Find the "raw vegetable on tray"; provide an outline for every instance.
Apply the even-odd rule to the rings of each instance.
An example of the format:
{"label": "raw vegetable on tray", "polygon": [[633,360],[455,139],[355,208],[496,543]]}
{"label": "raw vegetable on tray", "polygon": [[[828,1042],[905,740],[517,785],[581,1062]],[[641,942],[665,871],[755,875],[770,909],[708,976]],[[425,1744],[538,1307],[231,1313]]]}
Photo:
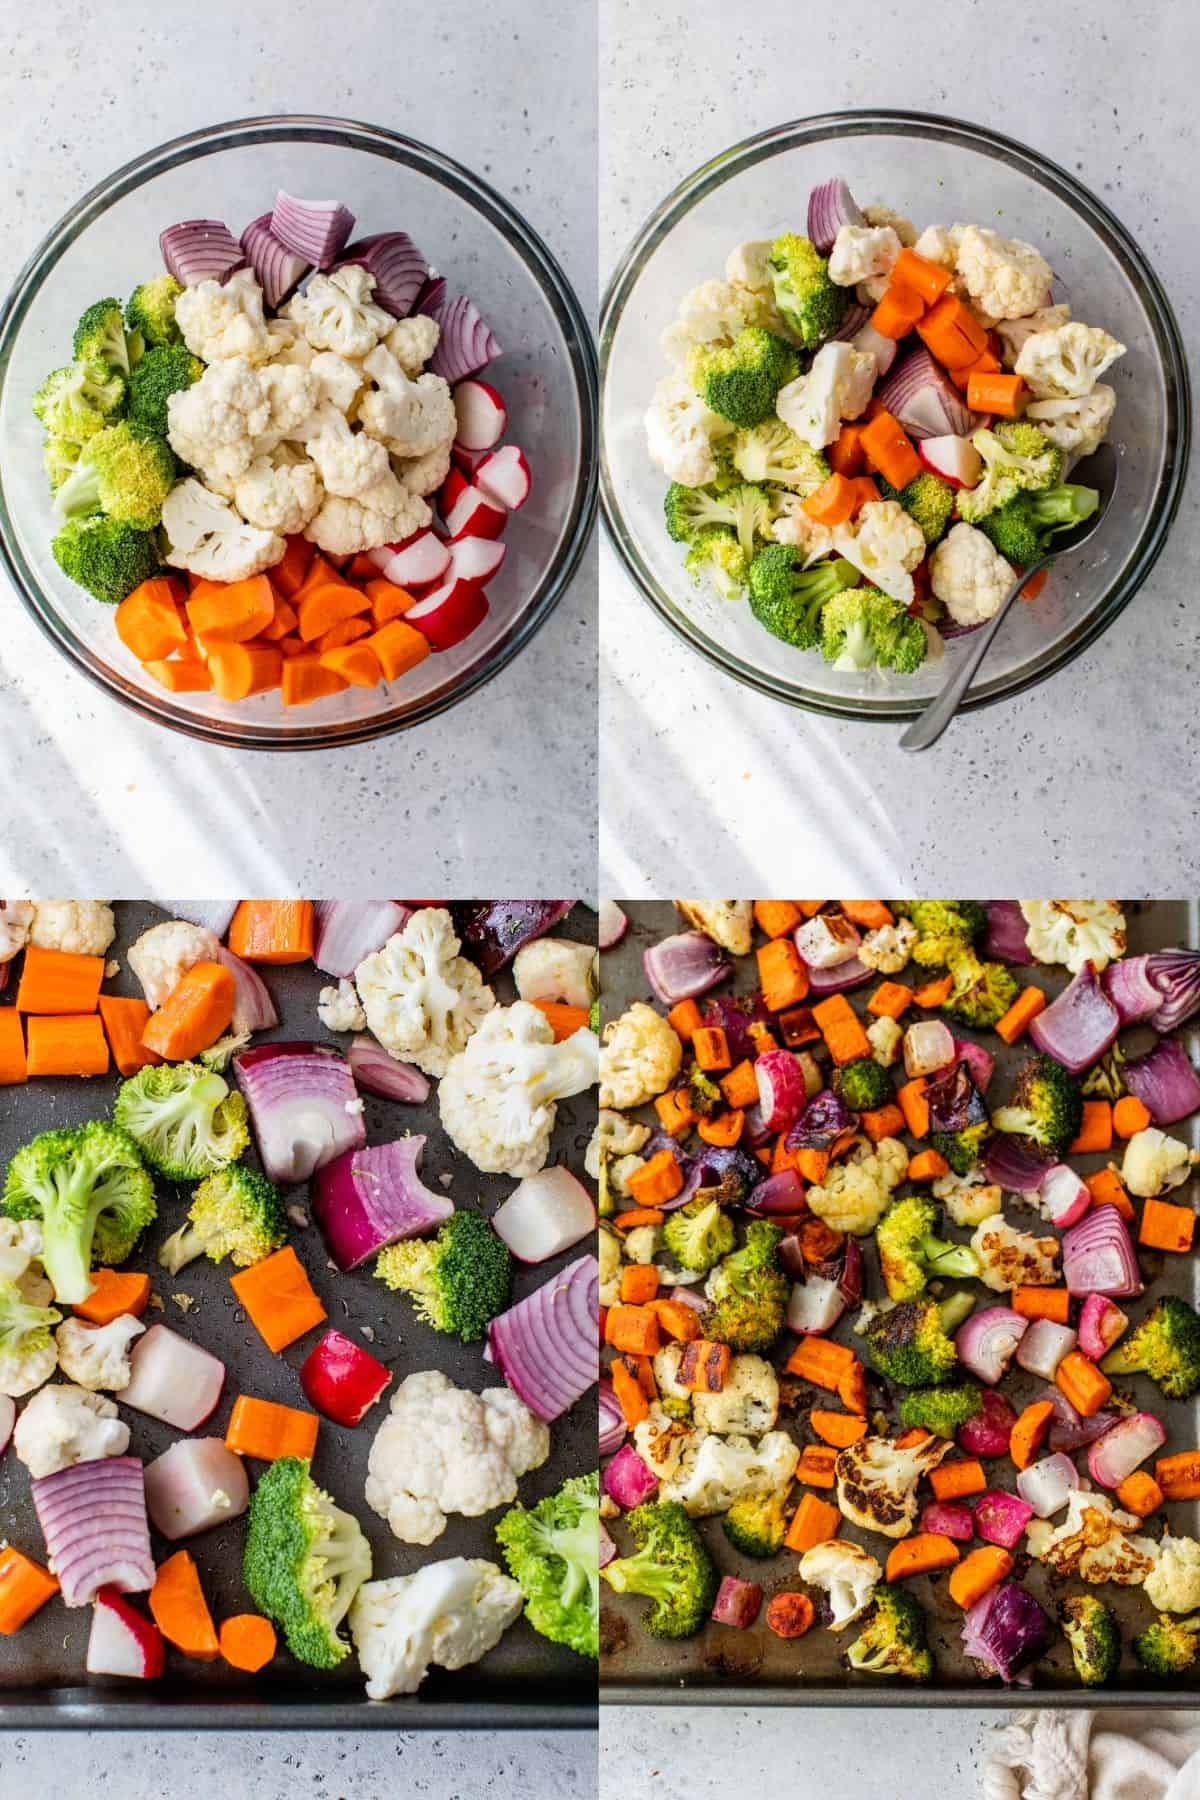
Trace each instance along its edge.
{"label": "raw vegetable on tray", "polygon": [[[598,1654],[598,1472],[587,1459],[549,1491],[524,1479],[547,1464],[556,1432],[597,1383],[596,1207],[583,1180],[550,1157],[559,1101],[589,1094],[599,1076],[596,948],[553,933],[573,901],[463,903],[376,901],[164,902],[164,916],[128,942],[109,903],[0,901],[0,1083],[7,1091],[0,1205],[0,1443],[13,1485],[27,1482],[37,1525],[0,1555],[0,1634],[16,1633],[45,1606],[91,1607],[88,1673],[147,1679],[216,1659],[254,1675],[284,1652],[317,1672],[357,1659],[370,1699],[415,1693],[432,1665],[454,1671],[483,1657],[522,1614],[540,1635],[593,1659]],[[170,1287],[201,1259],[214,1265],[246,1330],[234,1364],[207,1347],[197,1300]],[[299,964],[324,974],[310,1040],[279,1039],[272,972]],[[218,1531],[241,1562],[240,1610],[216,1617],[190,1542]],[[63,1109],[74,1120],[21,1139],[22,1091],[51,1073],[96,1102]],[[455,1165],[434,1188],[421,1175],[428,1136],[410,1129],[403,1108],[431,1101]],[[454,1517],[480,1520],[480,1555],[439,1557],[432,1547]],[[477,1372],[467,1387],[445,1373],[424,1327],[469,1347]],[[369,1433],[368,1475],[360,1494],[342,1476],[346,1431]],[[367,1287],[386,1302],[387,1330],[352,1325],[351,1304]],[[367,1508],[413,1553],[374,1555],[361,1521]],[[378,1095],[393,1113],[386,1138],[369,1143],[362,1094]],[[489,1218],[472,1188],[477,1170],[511,1177]],[[269,1397],[272,1363],[295,1347],[291,1402]],[[144,997],[107,993],[115,949]],[[178,1434],[155,1456],[138,1442],[147,1418]],[[335,1274],[335,1316],[311,1278],[322,1265]],[[164,1284],[183,1329],[165,1321]],[[221,1436],[210,1422],[223,1402],[230,1406]]]}
{"label": "raw vegetable on tray", "polygon": [[236,238],[221,220],[195,219],[165,227],[159,240],[166,273],[150,276],[125,300],[104,298],[87,307],[74,332],[71,362],[49,373],[33,397],[58,521],[52,552],[65,575],[114,609],[117,636],[155,681],[173,693],[209,691],[232,703],[275,692],[290,707],[399,679],[431,654],[450,650],[483,624],[488,612],[487,586],[504,561],[506,520],[530,495],[531,473],[521,448],[503,442],[508,418],[502,394],[482,377],[502,348],[471,299],[452,296],[406,232],[392,229],[350,240],[356,220],[345,207],[283,193]]}
{"label": "raw vegetable on tray", "polygon": [[759,626],[794,649],[818,652],[836,669],[910,675],[942,642],[985,623],[999,607],[1018,569],[1051,553],[1055,536],[1096,512],[1098,490],[1070,479],[1072,466],[1095,451],[1111,428],[1117,393],[1100,378],[1126,349],[1104,329],[1072,318],[1070,303],[1054,298],[1055,271],[1035,246],[980,225],[916,226],[886,205],[858,206],[844,179],[821,182],[809,196],[806,230],[734,246],[723,273],[688,292],[662,340],[671,371],[659,382],[645,421],[648,455],[671,482],[664,499],[665,526],[696,582],[727,601],[745,599]]}
{"label": "raw vegetable on tray", "polygon": [[[921,1682],[937,1678],[936,1636],[957,1619],[963,1659],[983,1676],[1019,1683],[1064,1637],[1081,1684],[1193,1671],[1200,1646],[1200,1543],[1194,1535],[1200,1449],[1171,1428],[1168,1404],[1200,1393],[1200,1319],[1190,1301],[1198,1151],[1189,1146],[1200,1090],[1185,1028],[1200,1019],[1200,949],[1171,946],[1131,955],[1118,901],[677,901],[677,928],[648,935],[629,1004],[608,1003],[600,1048],[600,1115],[588,1162],[600,1190],[602,1576],[613,1594],[645,1599],[606,1634],[614,1674],[630,1629],[673,1641],[706,1632],[705,1667],[755,1668],[763,1653],[721,1646],[722,1632],[835,1636],[824,1657],[859,1675]],[[630,921],[612,902],[601,908],[601,948],[620,945]],[[1143,1590],[1133,1630],[1117,1623],[1112,1584]],[[800,1678],[814,1667],[801,1643],[790,1666]]]}

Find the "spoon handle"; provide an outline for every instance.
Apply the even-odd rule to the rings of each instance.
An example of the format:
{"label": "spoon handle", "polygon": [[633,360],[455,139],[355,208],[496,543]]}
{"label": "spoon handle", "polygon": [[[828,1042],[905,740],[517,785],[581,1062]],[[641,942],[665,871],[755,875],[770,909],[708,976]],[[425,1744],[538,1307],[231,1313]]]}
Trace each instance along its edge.
{"label": "spoon handle", "polygon": [[946,731],[1011,606],[1028,582],[1051,558],[1044,558],[1026,568],[1012,586],[995,614],[977,633],[963,662],[926,709],[903,734],[899,741],[901,749],[910,752],[922,751],[933,746]]}

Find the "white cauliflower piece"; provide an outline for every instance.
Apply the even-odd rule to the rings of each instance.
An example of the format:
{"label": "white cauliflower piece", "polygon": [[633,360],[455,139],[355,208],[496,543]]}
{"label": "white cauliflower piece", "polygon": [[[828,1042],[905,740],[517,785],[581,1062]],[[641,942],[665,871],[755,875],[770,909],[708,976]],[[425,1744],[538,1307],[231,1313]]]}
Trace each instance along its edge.
{"label": "white cauliflower piece", "polygon": [[1066,1518],[1055,1527],[1049,1520],[1034,1520],[1026,1527],[1026,1546],[1029,1554],[1063,1576],[1075,1576],[1094,1585],[1111,1581],[1121,1585],[1139,1585],[1153,1572],[1160,1548],[1152,1539],[1130,1535],[1141,1522],[1136,1516],[1117,1509],[1106,1495],[1078,1488],[1070,1493]]}
{"label": "white cauliflower piece", "polygon": [[881,203],[871,203],[860,209],[867,224],[875,228],[890,227],[896,234],[900,241],[902,247],[914,247],[917,240],[917,231],[912,221],[904,215]]}
{"label": "white cauliflower piece", "polygon": [[955,623],[969,626],[985,622],[997,612],[1016,577],[1013,568],[999,553],[985,534],[970,524],[959,521],[932,551],[929,566],[932,593],[944,604]]}
{"label": "white cauliflower piece", "polygon": [[967,225],[958,240],[955,269],[972,300],[991,318],[997,321],[1022,317],[1041,309],[1053,284],[1053,271],[1043,256],[1031,245],[1021,240],[1002,238],[995,230]]}
{"label": "white cauliflower piece", "polygon": [[323,404],[330,405],[347,417],[351,417],[365,380],[361,365],[332,351],[314,353],[310,368],[317,384],[318,396],[315,404],[318,408]]}
{"label": "white cauliflower piece", "polygon": [[347,265],[328,274],[314,274],[303,293],[295,294],[282,311],[300,327],[308,343],[317,351],[332,351],[345,358],[364,359],[382,337],[387,336],[395,322],[391,314],[371,302],[376,280],[362,265]]}
{"label": "white cauliflower piece", "polygon": [[953,273],[956,266],[959,244],[967,226],[956,224],[948,228],[935,225],[926,227],[917,238],[913,246],[916,253],[927,260],[934,262]]}
{"label": "white cauliflower piece", "polygon": [[245,579],[274,565],[282,558],[286,547],[282,535],[247,524],[226,500],[192,477],[176,483],[163,504],[162,527],[166,539],[165,562],[223,583]]}
{"label": "white cauliflower piece", "polygon": [[644,1002],[636,1001],[618,1018],[605,1024],[600,1059],[600,1107],[635,1108],[667,1090],[679,1072],[683,1055],[682,1043],[667,1020]]}
{"label": "white cauliflower piece", "polygon": [[414,377],[420,374],[436,350],[440,335],[440,328],[436,320],[424,314],[415,314],[397,321],[383,340],[387,349],[407,375]]}
{"label": "white cauliflower piece", "polygon": [[1014,369],[1038,399],[1083,398],[1091,392],[1100,376],[1125,352],[1126,347],[1101,328],[1074,321],[1031,335],[1021,348]]}
{"label": "white cauliflower piece", "polygon": [[600,1179],[602,1163],[615,1158],[635,1155],[646,1143],[651,1135],[650,1127],[609,1108],[601,1107],[594,1130],[585,1155],[585,1170],[595,1181]]}
{"label": "white cauliflower piece", "polygon": [[306,434],[310,418],[323,399],[323,386],[312,369],[294,364],[271,363],[257,372],[269,406],[268,424],[258,444],[258,449],[265,453],[286,440],[302,439]]}
{"label": "white cauliflower piece", "polygon": [[898,234],[890,225],[874,226],[858,226],[848,223],[840,228],[829,256],[828,271],[831,281],[840,286],[849,287],[874,278],[888,276],[903,246]]}
{"label": "white cauliflower piece", "polygon": [[753,902],[746,900],[718,900],[710,901],[677,899],[674,904],[687,922],[735,956],[748,955],[751,949],[753,926]]}
{"label": "white cauliflower piece", "polygon": [[410,1575],[365,1582],[357,1590],[347,1618],[370,1700],[380,1700],[416,1692],[432,1664],[455,1670],[475,1662],[492,1649],[523,1609],[524,1597],[520,1586],[489,1560],[456,1558],[429,1564]]}
{"label": "white cauliflower piece", "polygon": [[988,1183],[981,1170],[974,1170],[964,1176],[952,1173],[935,1178],[932,1184],[932,1193],[942,1204],[951,1220],[961,1227],[973,1228],[1002,1211],[1002,1191],[999,1185]]}
{"label": "white cauliflower piece", "polygon": [[781,387],[776,397],[776,415],[808,445],[819,450],[834,440],[844,420],[855,419],[867,408],[877,377],[877,362],[872,354],[858,350],[848,343],[841,341],[823,344],[806,373]]}
{"label": "white cauliflower piece", "polygon": [[309,434],[305,441],[306,451],[316,465],[323,483],[330,494],[347,498],[355,498],[377,487],[379,483],[393,478],[386,445],[366,433],[353,431],[345,418],[334,406],[327,402],[320,406],[309,422]]}
{"label": "white cauliflower piece", "polygon": [[131,1315],[122,1315],[104,1325],[92,1325],[76,1318],[67,1318],[59,1325],[55,1334],[59,1364],[64,1374],[80,1387],[89,1390],[105,1389],[119,1391],[127,1386],[132,1374],[129,1347],[132,1341],[146,1329],[140,1321]]}
{"label": "white cauliflower piece", "polygon": [[886,1136],[874,1145],[864,1142],[851,1151],[845,1160],[831,1164],[822,1183],[810,1186],[805,1197],[811,1211],[834,1230],[858,1236],[866,1236],[873,1230],[887,1208],[892,1193],[907,1177],[908,1153],[903,1142]]}
{"label": "white cauliflower piece", "polygon": [[275,346],[269,366],[288,366],[311,367],[315,353],[294,321],[277,316],[271,320],[272,334],[275,340]]}
{"label": "white cauliflower piece", "polygon": [[911,1533],[916,1518],[918,1482],[954,1448],[951,1441],[932,1436],[904,1450],[891,1439],[869,1435],[838,1454],[834,1467],[837,1504],[847,1520],[890,1538],[903,1538]]}
{"label": "white cauliflower piece", "polygon": [[1053,399],[1034,401],[1026,406],[1025,417],[1037,425],[1047,439],[1067,455],[1081,458],[1093,454],[1107,435],[1116,408],[1116,394],[1114,388],[1098,382],[1090,393],[1080,399]]}
{"label": "white cauliflower piece", "polygon": [[[679,1372],[685,1348],[682,1342],[668,1342],[653,1358],[653,1369],[657,1391],[661,1401],[669,1400],[690,1411],[693,1394],[679,1379]],[[768,1429],[773,1419],[763,1429]]]}
{"label": "white cauliflower piece", "polygon": [[[31,1265],[40,1262],[43,1246],[43,1238],[40,1224],[33,1220],[16,1220],[0,1217],[0,1282],[20,1284],[25,1297],[35,1304],[43,1304],[42,1298],[27,1290],[24,1279],[31,1271]],[[52,1291],[47,1288],[47,1298],[52,1297]]]}
{"label": "white cauliflower piece", "polygon": [[558,1001],[581,1007],[590,1007],[598,991],[598,953],[594,946],[544,935],[527,943],[519,949],[513,962],[513,976],[519,997],[531,1001]]}
{"label": "white cauliflower piece", "polygon": [[685,295],[677,318],[662,335],[662,346],[672,364],[685,365],[694,345],[732,339],[745,327],[754,325],[778,331],[779,319],[774,303],[773,283],[764,283],[760,289],[739,282],[711,279],[702,283]]}
{"label": "white cauliflower piece", "polygon": [[323,497],[322,481],[315,466],[311,461],[272,460],[267,454],[256,458],[237,482],[234,491],[234,504],[248,524],[285,536],[298,534],[318,510]]}
{"label": "white cauliflower piece", "polygon": [[621,1246],[613,1232],[602,1226],[598,1233],[599,1296],[601,1305],[607,1307],[618,1304],[620,1296],[620,1274],[622,1259]]}
{"label": "white cauliflower piece", "polygon": [[893,1067],[898,1059],[904,1035],[903,1029],[896,1020],[886,1017],[880,1017],[873,1020],[867,1028],[867,1037],[871,1047],[873,1060],[885,1068]]}
{"label": "white cauliflower piece", "polygon": [[407,490],[389,471],[383,479],[354,498],[326,494],[321,506],[305,528],[303,535],[331,557],[346,557],[390,543],[401,542],[429,524],[432,517],[431,509],[422,497]]}
{"label": "white cauliflower piece", "polygon": [[915,591],[911,573],[925,557],[926,545],[921,528],[897,500],[881,500],[864,505],[856,520],[834,528],[832,536],[835,550],[859,569],[867,581],[906,606],[911,604]]}
{"label": "white cauliflower piece", "polygon": [[882,974],[894,974],[903,970],[908,964],[919,935],[914,925],[907,918],[900,918],[893,923],[866,932],[857,950],[858,959],[868,967]]}
{"label": "white cauliflower piece", "polygon": [[324,987],[319,993],[317,1008],[319,1018],[328,1030],[336,1032],[363,1031],[367,1025],[367,1017],[351,980],[343,978],[337,984]]}
{"label": "white cauliflower piece", "polygon": [[[694,1452],[698,1444],[698,1435],[690,1424],[670,1416],[656,1400],[651,1405],[648,1415],[634,1427],[633,1442],[638,1454],[661,1482],[672,1479],[678,1472],[685,1453]],[[678,1399],[682,1397],[678,1391],[671,1393],[668,1385],[668,1397]]]}
{"label": "white cauliflower piece", "polygon": [[757,295],[773,296],[773,275],[770,264],[772,240],[757,240],[740,243],[730,252],[725,262],[725,280],[735,288],[744,288]]}
{"label": "white cauliflower piece", "polygon": [[805,568],[829,554],[833,548],[833,533],[831,528],[812,519],[804,510],[804,496],[775,489],[776,515],[769,529],[769,534],[775,541],[793,545],[804,552]]}
{"label": "white cauliflower piece", "polygon": [[0,964],[5,964],[13,960],[24,947],[34,920],[34,904],[28,901],[10,900],[0,900]]}
{"label": "white cauliflower piece", "polygon": [[655,1261],[662,1243],[663,1233],[662,1227],[651,1225],[644,1225],[627,1231],[624,1236],[624,1250],[625,1260],[631,1263],[647,1265]]}
{"label": "white cauliflower piece", "polygon": [[421,457],[452,443],[458,426],[449,384],[437,374],[423,374],[412,380],[389,350],[380,344],[364,359],[363,368],[376,384],[359,401],[358,418],[365,431],[385,442],[394,455],[405,458]]}
{"label": "white cauliflower piece", "polygon": [[100,900],[38,900],[33,903],[33,915],[28,934],[28,942],[40,948],[94,956],[103,956],[116,937],[115,917],[110,903]]}
{"label": "white cauliflower piece", "polygon": [[210,279],[183,289],[175,301],[175,317],[188,349],[208,365],[235,358],[255,364],[265,364],[285,343],[285,338],[265,316],[262,290],[250,268],[243,268],[222,283]]}
{"label": "white cauliflower piece", "polygon": [[129,1427],[118,1418],[116,1403],[104,1396],[71,1384],[55,1384],[42,1388],[26,1405],[17,1421],[13,1439],[13,1450],[35,1480],[82,1462],[125,1453],[130,1439]]}
{"label": "white cauliflower piece", "polygon": [[439,489],[445,481],[453,462],[451,444],[448,442],[418,457],[393,459],[393,467],[402,485],[409,493],[425,497]]}
{"label": "white cauliflower piece", "polygon": [[1112,961],[1124,956],[1127,942],[1125,917],[1116,900],[1084,900],[1021,901],[1020,906],[1027,925],[1027,947],[1040,963],[1063,964],[1073,974],[1079,973],[1085,961],[1092,961],[1098,974]]}
{"label": "white cauliflower piece", "polygon": [[489,1011],[462,1052],[452,1058],[442,1079],[438,1094],[442,1123],[454,1142],[481,1170],[521,1177],[536,1173],[546,1162],[556,1115],[556,1102],[588,1090],[598,1079],[598,1039],[586,1026],[556,1045],[552,1027],[539,1009],[524,1001]]}
{"label": "white cauliflower piece", "polygon": [[128,950],[128,965],[141,984],[148,1007],[154,1012],[161,1007],[184,974],[200,962],[217,960],[219,941],[210,929],[182,920],[169,920],[148,928]]}
{"label": "white cauliflower piece", "polygon": [[720,1437],[692,1431],[673,1473],[661,1481],[659,1498],[678,1501],[691,1517],[704,1517],[728,1511],[736,1499],[751,1495],[774,1493],[786,1487],[794,1475],[798,1457],[797,1446],[786,1432],[772,1431],[755,1441],[743,1436]]}
{"label": "white cauliflower piece", "polygon": [[1157,1562],[1143,1584],[1146,1597],[1159,1612],[1191,1613],[1200,1608],[1200,1542],[1185,1536],[1173,1536],[1168,1529],[1160,1542]]}
{"label": "white cauliflower piece", "polygon": [[21,1275],[14,1279],[0,1282],[0,1395],[16,1398],[42,1386],[54,1373],[59,1355],[50,1328],[63,1316],[48,1305],[51,1290],[29,1263]]}
{"label": "white cauliflower piece", "polygon": [[693,1418],[698,1429],[721,1435],[735,1434],[751,1438],[760,1438],[775,1426],[779,1405],[779,1386],[774,1367],[761,1356],[740,1354],[732,1357],[724,1386],[718,1393],[698,1392],[693,1396]]}
{"label": "white cauliflower piece", "polygon": [[546,1462],[550,1447],[549,1430],[508,1387],[489,1388],[479,1395],[458,1387],[441,1371],[431,1370],[410,1374],[393,1394],[389,1415],[381,1424],[371,1446],[365,1490],[366,1503],[387,1521],[394,1535],[407,1543],[430,1544],[445,1530],[449,1513],[475,1518],[515,1499],[519,1477]]}
{"label": "white cauliflower piece", "polygon": [[442,1076],[496,1001],[473,962],[460,955],[461,946],[450,914],[445,908],[421,908],[412,914],[401,929],[378,951],[365,958],[355,971],[355,983],[369,1029],[395,1059],[413,1062],[429,1075]]}
{"label": "white cauliflower piece", "polygon": [[875,1588],[882,1579],[883,1571],[877,1559],[861,1546],[846,1540],[833,1540],[814,1546],[803,1554],[798,1571],[803,1582],[827,1591],[832,1612],[829,1629],[837,1633],[863,1614],[871,1603]]}
{"label": "white cauliflower piece", "polygon": [[1188,1179],[1193,1165],[1200,1161],[1200,1152],[1191,1150],[1186,1143],[1171,1137],[1159,1128],[1149,1126],[1133,1135],[1126,1144],[1121,1171],[1121,1181],[1126,1190],[1138,1197],[1149,1198],[1179,1186]]}
{"label": "white cauliflower piece", "polygon": [[1010,1291],[1022,1286],[1054,1285],[1058,1279],[1058,1260],[1061,1248],[1058,1238],[1053,1236],[1038,1237],[1018,1230],[1001,1217],[990,1215],[979,1224],[972,1237],[971,1245],[980,1261],[980,1279],[988,1288],[998,1292]]}
{"label": "white cauliflower piece", "polygon": [[711,442],[721,433],[722,421],[707,407],[683,374],[660,379],[644,420],[648,453],[651,460],[673,481],[689,486],[703,486],[717,477],[717,466]]}
{"label": "white cauliflower piece", "polygon": [[1025,343],[1035,334],[1052,331],[1071,320],[1070,305],[1064,302],[1046,306],[1020,319],[999,321],[995,328],[1002,342],[1001,361],[1007,369],[1013,368]]}

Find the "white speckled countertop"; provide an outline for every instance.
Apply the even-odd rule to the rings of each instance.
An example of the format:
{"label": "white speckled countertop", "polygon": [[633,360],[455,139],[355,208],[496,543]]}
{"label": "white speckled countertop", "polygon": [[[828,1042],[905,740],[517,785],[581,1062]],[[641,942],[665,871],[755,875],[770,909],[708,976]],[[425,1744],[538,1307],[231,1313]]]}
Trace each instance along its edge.
{"label": "white speckled countertop", "polygon": [[[813,880],[839,892],[991,891],[1001,868],[1009,891],[1183,892],[1198,868],[1195,819],[1200,746],[1196,729],[1198,521],[1193,478],[1166,550],[1148,583],[1105,637],[1062,673],[1020,699],[960,719],[938,749],[914,759],[895,751],[896,728],[820,719],[759,698],[703,663],[660,623],[624,575],[606,542],[601,559],[602,893],[807,891]],[[1137,236],[1170,293],[1187,345],[1200,335],[1195,269],[1197,124],[1192,72],[1200,46],[1200,14],[1183,0],[1093,0],[1082,54],[1077,13],[1014,0],[997,14],[976,0],[956,7],[949,39],[945,9],[928,3],[899,10],[872,0],[840,0],[813,25],[787,0],[764,0],[732,14],[726,0],[650,5],[643,0],[605,0],[601,29],[601,269],[604,280],[649,211],[692,169],[742,137],[785,119],[846,108],[896,107],[970,117],[1033,145],[1083,178]]]}
{"label": "white speckled countertop", "polygon": [[[239,754],[192,742],[135,718],[73,671],[6,592],[0,646],[1,884],[5,892],[130,893],[161,887],[211,893],[390,892],[402,870],[420,892],[590,892],[594,881],[595,734],[578,726],[595,707],[595,548],[536,641],[494,681],[440,720],[370,745],[314,755]],[[424,139],[480,172],[526,215],[560,260],[590,315],[595,307],[595,18],[589,9],[498,0],[487,7],[312,6],[307,0],[208,0],[200,7],[165,8],[137,0],[101,12],[80,0],[46,0],[10,14],[0,72],[0,186],[4,194],[0,284],[13,276],[51,224],[99,177],[155,143],[218,120],[276,111],[332,113],[376,122]]]}

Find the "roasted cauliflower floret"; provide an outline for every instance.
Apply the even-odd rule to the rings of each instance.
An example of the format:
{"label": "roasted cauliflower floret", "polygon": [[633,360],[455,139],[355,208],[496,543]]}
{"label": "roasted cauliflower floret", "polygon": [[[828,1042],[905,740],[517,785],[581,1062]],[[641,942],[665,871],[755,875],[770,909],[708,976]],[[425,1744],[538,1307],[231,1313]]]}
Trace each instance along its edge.
{"label": "roasted cauliflower floret", "polygon": [[932,1185],[932,1193],[943,1205],[950,1219],[961,1227],[974,1228],[1001,1211],[1002,1205],[1002,1191],[999,1185],[988,1183],[982,1170],[975,1169],[963,1176],[952,1173],[935,1179]]}
{"label": "roasted cauliflower floret", "polygon": [[753,926],[753,903],[749,901],[731,900],[677,900],[675,905],[686,921],[735,956],[748,955],[751,949]]}
{"label": "roasted cauliflower floret", "polygon": [[683,1046],[669,1022],[645,1002],[635,1001],[625,1013],[604,1027],[600,1058],[600,1107],[632,1109],[656,1097],[668,1088],[681,1070]]}
{"label": "roasted cauliflower floret", "polygon": [[980,1278],[986,1286],[997,1292],[1010,1291],[1022,1286],[1054,1285],[1059,1279],[1058,1261],[1061,1245],[1055,1236],[1038,1237],[1019,1231],[1003,1218],[988,1215],[974,1232],[971,1243],[980,1261]]}
{"label": "roasted cauliflower floret", "polygon": [[796,1445],[785,1431],[771,1431],[756,1441],[740,1435],[720,1436],[693,1431],[673,1473],[661,1483],[659,1499],[679,1501],[691,1517],[703,1517],[726,1512],[736,1500],[750,1494],[775,1492],[787,1485],[794,1474],[798,1457]]}
{"label": "roasted cauliflower floret", "polygon": [[870,1607],[875,1588],[883,1577],[882,1567],[869,1551],[848,1540],[833,1540],[815,1546],[804,1553],[799,1564],[799,1577],[808,1584],[825,1590],[828,1595],[832,1613],[829,1629],[838,1633],[860,1616]]}
{"label": "roasted cauliflower floret", "polygon": [[602,1160],[635,1155],[643,1148],[651,1134],[650,1127],[603,1106],[599,1111],[596,1125],[585,1156],[585,1170],[595,1181],[600,1179]]}
{"label": "roasted cauliflower floret", "polygon": [[1160,1548],[1152,1539],[1131,1535],[1141,1522],[1136,1516],[1117,1509],[1110,1499],[1100,1493],[1076,1489],[1069,1496],[1066,1518],[1056,1526],[1048,1520],[1034,1520],[1025,1528],[1028,1553],[1063,1576],[1075,1576],[1094,1585],[1110,1581],[1123,1585],[1139,1585],[1153,1572]]}
{"label": "roasted cauliflower floret", "polygon": [[778,1414],[779,1400],[778,1380],[772,1365],[761,1357],[748,1353],[733,1356],[723,1389],[718,1393],[698,1392],[693,1396],[693,1419],[698,1429],[720,1435],[735,1434],[757,1439],[773,1429]]}
{"label": "roasted cauliflower floret", "polygon": [[864,1141],[843,1161],[832,1164],[821,1183],[810,1186],[805,1197],[811,1211],[834,1230],[864,1237],[873,1231],[887,1208],[892,1192],[905,1180],[909,1156],[904,1144],[896,1138],[884,1138],[872,1146]]}
{"label": "roasted cauliflower floret", "polygon": [[858,958],[865,966],[883,974],[896,974],[907,966],[919,934],[909,920],[902,918],[894,923],[871,930],[865,934],[857,951]]}
{"label": "roasted cauliflower floret", "polygon": [[1200,1609],[1200,1542],[1185,1536],[1173,1536],[1168,1530],[1160,1541],[1156,1565],[1145,1580],[1144,1589],[1147,1599],[1159,1612],[1190,1613]]}
{"label": "roasted cauliflower floret", "polygon": [[1027,925],[1027,942],[1029,950],[1040,962],[1065,965],[1072,974],[1079,973],[1085,961],[1092,962],[1098,974],[1111,962],[1124,955],[1126,948],[1126,920],[1117,900],[1062,900],[1021,901],[1020,906]]}
{"label": "roasted cauliflower floret", "polygon": [[950,1441],[931,1435],[920,1443],[903,1450],[890,1438],[869,1436],[839,1453],[835,1465],[837,1504],[844,1517],[864,1528],[894,1539],[910,1535],[917,1514],[917,1489],[920,1479],[940,1463],[953,1447]]}

